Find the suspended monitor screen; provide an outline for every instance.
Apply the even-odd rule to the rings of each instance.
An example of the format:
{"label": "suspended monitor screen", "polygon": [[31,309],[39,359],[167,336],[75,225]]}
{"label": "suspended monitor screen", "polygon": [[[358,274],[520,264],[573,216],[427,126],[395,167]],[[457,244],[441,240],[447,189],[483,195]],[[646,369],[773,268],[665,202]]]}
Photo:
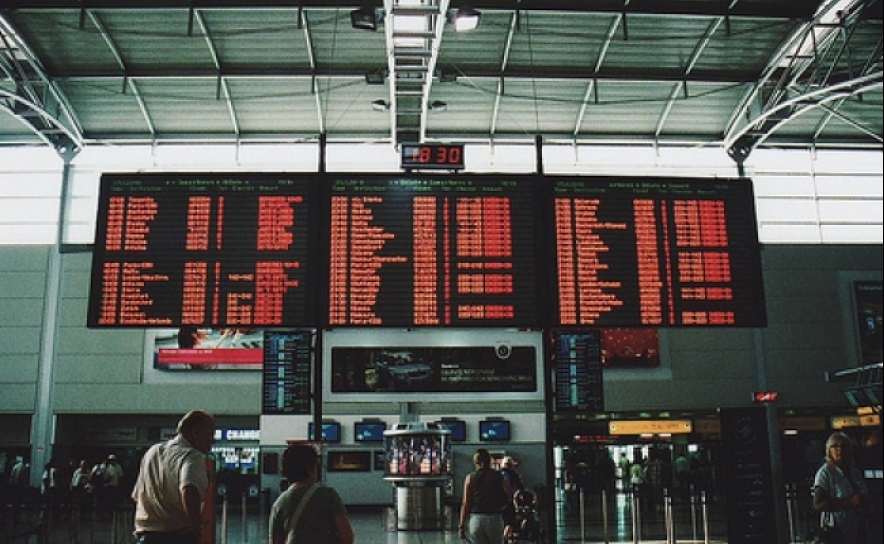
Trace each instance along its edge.
{"label": "suspended monitor screen", "polygon": [[491,419],[487,420],[483,420],[479,422],[479,439],[482,441],[507,441],[511,440],[511,424],[509,420],[499,419]]}
{"label": "suspended monitor screen", "polygon": [[359,421],[354,423],[354,441],[359,442],[384,442],[384,434],[383,434],[387,427],[385,423],[381,421]]}
{"label": "suspended monitor screen", "polygon": [[751,181],[744,179],[624,178],[570,178],[549,179],[554,254],[553,288],[556,298],[555,326],[632,327],[645,326],[662,327],[713,326],[760,327],[766,325],[759,242]]}
{"label": "suspended monitor screen", "polygon": [[467,425],[465,421],[457,419],[444,418],[436,422],[439,427],[447,430],[451,433],[450,438],[452,442],[464,442],[467,438]]}
{"label": "suspended monitor screen", "polygon": [[[319,440],[330,443],[340,443],[342,439],[342,427],[340,422],[332,421],[324,421],[321,426],[321,436]],[[308,434],[309,440],[317,440],[315,437],[314,423],[310,422],[308,425]]]}
{"label": "suspended monitor screen", "polygon": [[551,347],[552,359],[555,366],[555,408],[560,411],[604,411],[604,392],[601,338],[600,330],[567,329],[554,331],[551,335]]}
{"label": "suspended monitor screen", "polygon": [[538,326],[543,315],[538,309],[537,252],[536,179],[523,176],[460,175],[444,176],[384,175],[343,175],[330,179],[330,247],[328,305],[328,326],[436,327],[441,326]]}
{"label": "suspended monitor screen", "polygon": [[312,388],[313,347],[314,332],[305,330],[271,330],[264,333],[262,385],[263,395],[262,414],[310,414],[313,403]]}
{"label": "suspended monitor screen", "polygon": [[884,297],[882,297],[882,280],[859,280],[853,282],[853,300],[856,313],[856,322],[860,351],[860,365],[880,364],[884,355],[884,313]]}
{"label": "suspended monitor screen", "polygon": [[210,327],[299,326],[312,324],[316,245],[316,228],[311,226],[317,206],[310,177],[282,174],[106,174],[101,177],[88,320],[89,327]]}

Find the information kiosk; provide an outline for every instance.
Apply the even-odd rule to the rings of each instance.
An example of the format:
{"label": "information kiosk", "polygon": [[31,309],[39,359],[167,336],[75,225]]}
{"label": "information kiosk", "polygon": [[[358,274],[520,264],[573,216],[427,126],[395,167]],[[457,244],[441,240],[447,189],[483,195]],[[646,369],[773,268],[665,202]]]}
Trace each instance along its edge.
{"label": "information kiosk", "polygon": [[441,496],[443,487],[451,478],[451,431],[434,423],[399,423],[384,432],[385,444],[385,480],[392,482],[396,489],[397,530],[425,530],[442,529],[443,523]]}

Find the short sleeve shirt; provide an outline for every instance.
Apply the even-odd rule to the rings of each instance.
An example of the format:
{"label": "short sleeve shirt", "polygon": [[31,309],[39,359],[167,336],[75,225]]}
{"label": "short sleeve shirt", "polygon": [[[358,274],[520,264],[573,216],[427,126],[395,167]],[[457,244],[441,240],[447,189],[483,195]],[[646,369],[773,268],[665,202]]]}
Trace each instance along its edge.
{"label": "short sleeve shirt", "polygon": [[[849,476],[837,465],[825,463],[818,469],[814,479],[814,487],[819,487],[825,490],[829,496],[838,499],[848,498],[857,493],[867,494],[868,490],[859,471],[855,467],[851,467]],[[836,526],[844,527],[848,530],[855,530],[856,516],[852,509],[838,510],[830,513],[834,519]]]}
{"label": "short sleeve shirt", "polygon": [[337,539],[333,522],[333,518],[340,513],[347,513],[340,496],[335,489],[320,485],[306,503],[296,526],[291,528],[289,521],[293,515],[309,486],[290,488],[281,494],[274,503],[270,515],[270,537],[283,538],[287,543],[302,544],[337,544]]}
{"label": "short sleeve shirt", "polygon": [[121,479],[123,475],[122,467],[118,464],[114,463],[108,463],[105,472],[105,477],[106,485],[113,487],[118,486]]}
{"label": "short sleeve shirt", "polygon": [[194,486],[202,496],[209,485],[205,456],[180,435],[171,440],[151,447],[143,457],[139,474],[131,497],[136,501],[135,524],[135,532],[187,532],[190,528],[190,520],[185,510],[181,497],[181,490],[188,486]]}

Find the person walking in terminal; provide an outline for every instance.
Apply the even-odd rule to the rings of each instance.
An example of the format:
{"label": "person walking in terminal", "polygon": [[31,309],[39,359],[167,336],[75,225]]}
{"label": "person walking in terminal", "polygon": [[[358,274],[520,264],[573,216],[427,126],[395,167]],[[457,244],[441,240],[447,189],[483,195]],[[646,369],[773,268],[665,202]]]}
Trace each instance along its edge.
{"label": "person walking in terminal", "polygon": [[25,462],[23,457],[17,455],[9,477],[9,489],[12,509],[11,518],[13,522],[17,522],[19,512],[26,503],[30,488],[29,483],[29,476],[30,468],[29,464]]}
{"label": "person walking in terminal", "polygon": [[667,467],[662,458],[665,450],[657,448],[652,448],[649,452],[649,457],[645,465],[643,474],[644,486],[641,492],[648,491],[641,497],[646,514],[651,518],[655,517],[663,513],[665,490],[669,488],[671,479],[668,474]]}
{"label": "person walking in terminal", "polygon": [[471,544],[502,544],[504,539],[504,522],[502,515],[505,506],[511,503],[513,491],[500,472],[491,468],[491,456],[487,449],[479,448],[473,455],[474,472],[466,476],[463,488],[463,499],[460,516],[459,533],[460,539],[468,536]]}
{"label": "person walking in terminal", "polygon": [[78,467],[74,471],[70,483],[70,487],[72,498],[72,505],[79,513],[81,519],[85,519],[88,505],[88,492],[90,481],[90,469],[85,459],[79,461]]}
{"label": "person walking in terminal", "polygon": [[194,410],[184,415],[178,423],[176,436],[167,442],[156,444],[147,451],[142,459],[132,496],[136,504],[134,527],[139,544],[195,544],[199,542],[202,529],[202,497],[209,485],[209,479],[206,467],[206,457],[212,445],[216,426],[214,417],[203,411]]}
{"label": "person walking in terminal", "polygon": [[319,481],[320,467],[320,457],[314,446],[306,444],[296,444],[288,447],[283,454],[283,475],[291,484],[277,499],[271,508],[269,528],[271,544],[353,544],[355,538],[348,514],[337,491],[333,488],[322,485]]}
{"label": "person walking in terminal", "polygon": [[865,522],[864,508],[869,504],[868,489],[861,473],[855,464],[853,445],[849,437],[841,432],[835,432],[826,441],[826,455],[824,464],[817,470],[814,480],[813,495],[814,509],[820,513],[820,528],[833,527],[829,532],[836,535],[831,539],[838,544],[865,544]]}
{"label": "person walking in terminal", "polygon": [[119,507],[125,494],[120,484],[123,477],[123,470],[115,454],[109,454],[102,465],[101,472],[102,484],[97,488],[99,492],[98,498],[99,506],[99,510],[102,516],[112,517],[114,509]]}
{"label": "person walking in terminal", "polygon": [[43,499],[43,503],[44,511],[47,515],[51,514],[52,518],[56,520],[60,518],[60,498],[58,482],[58,472],[55,460],[51,458],[44,466],[44,470],[41,477],[41,492]]}

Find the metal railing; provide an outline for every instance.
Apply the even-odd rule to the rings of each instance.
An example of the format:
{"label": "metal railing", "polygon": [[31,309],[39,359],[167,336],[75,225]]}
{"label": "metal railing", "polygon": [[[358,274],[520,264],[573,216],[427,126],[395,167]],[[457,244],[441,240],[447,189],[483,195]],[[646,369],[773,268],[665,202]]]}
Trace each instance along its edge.
{"label": "metal railing", "polygon": [[[708,544],[712,541],[727,541],[726,514],[720,507],[716,510],[719,532],[714,536],[710,530],[710,500],[705,490],[697,490],[692,487],[677,494],[667,489],[663,489],[662,510],[654,510],[658,501],[650,500],[647,493],[635,487],[628,493],[613,497],[603,490],[597,493],[587,493],[581,490],[576,498],[576,505],[580,540],[605,543],[630,541],[637,544],[649,538],[656,541],[665,539],[666,544],[685,542]],[[791,483],[786,485],[786,510],[789,542],[798,544],[814,542],[818,517],[813,511],[811,493],[800,492],[800,484]],[[616,508],[612,508],[613,498],[620,501]],[[612,530],[612,524],[617,524],[617,531]],[[629,527],[625,533],[623,527]]]}
{"label": "metal railing", "polygon": [[63,504],[52,506],[29,504],[4,505],[0,535],[0,542],[12,544],[63,544],[130,544],[136,540],[132,534],[134,510],[132,503],[99,509],[94,507]]}
{"label": "metal railing", "polygon": [[[134,504],[127,498],[112,506],[100,507],[94,503],[78,504],[66,501],[51,505],[42,503],[38,500],[22,501],[0,505],[0,544],[133,544],[137,539],[134,535]],[[233,498],[233,504],[226,495],[220,497],[214,511],[215,542],[222,544],[234,544],[267,543],[267,521],[269,517],[269,497],[263,492],[258,499],[245,496]],[[228,537],[235,534],[233,541]]]}
{"label": "metal railing", "polygon": [[[691,488],[681,495],[682,501],[674,501],[670,489],[662,489],[662,495],[652,497],[635,486],[623,499],[616,509],[611,508],[614,499],[621,500],[620,496],[611,496],[604,490],[591,496],[582,490],[577,493],[580,541],[599,541],[607,544],[624,541],[623,527],[629,527],[633,544],[638,544],[653,530],[662,533],[652,535],[655,539],[662,536],[668,544],[674,544],[679,541],[709,544],[711,540],[709,502],[705,491]],[[612,531],[612,522],[617,525],[618,531]]]}

